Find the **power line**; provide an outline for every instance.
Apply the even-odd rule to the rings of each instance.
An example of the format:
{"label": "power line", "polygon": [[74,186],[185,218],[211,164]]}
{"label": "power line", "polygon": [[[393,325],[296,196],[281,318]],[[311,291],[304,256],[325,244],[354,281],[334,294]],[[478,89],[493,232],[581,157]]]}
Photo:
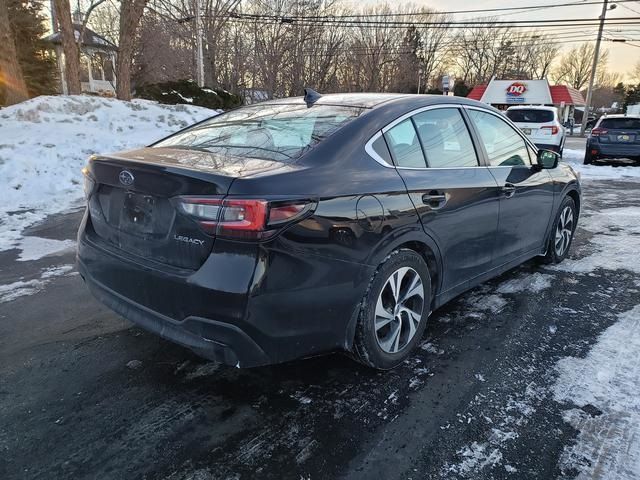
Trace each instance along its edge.
{"label": "power line", "polygon": [[[413,16],[421,14],[434,15],[457,14],[482,13],[512,11],[540,9],[581,6],[588,5],[601,5],[602,1],[592,0],[587,1],[579,1],[557,4],[543,4],[514,7],[506,7],[494,8],[442,11],[409,12],[387,13],[356,14],[334,15],[301,16],[297,17],[287,15],[288,18],[320,19],[331,18],[364,18],[387,17],[392,17]],[[620,4],[632,2],[636,2],[639,0],[617,0],[616,3]],[[239,15],[244,15],[242,14],[238,12]]]}
{"label": "power line", "polygon": [[[228,18],[232,22],[258,23],[264,25],[294,24],[300,26],[314,27],[329,25],[341,26],[347,28],[362,28],[367,27],[371,28],[380,27],[405,29],[411,27],[429,27],[435,29],[448,29],[454,27],[479,27],[489,29],[499,29],[507,27],[515,29],[528,29],[560,27],[597,27],[597,20],[589,20],[585,21],[575,20],[536,21],[510,22],[360,22],[342,21],[336,22],[322,21],[318,22],[310,21],[301,21],[297,22],[274,19],[240,18]],[[607,21],[607,25],[636,26],[640,25],[640,17],[631,17],[624,19],[611,19],[614,21]]]}

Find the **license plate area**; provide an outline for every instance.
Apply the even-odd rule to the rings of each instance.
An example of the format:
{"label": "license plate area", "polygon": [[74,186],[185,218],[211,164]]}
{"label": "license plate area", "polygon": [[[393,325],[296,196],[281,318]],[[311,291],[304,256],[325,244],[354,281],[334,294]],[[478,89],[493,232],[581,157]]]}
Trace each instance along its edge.
{"label": "license plate area", "polygon": [[618,135],[617,136],[617,141],[622,143],[633,142],[634,140],[634,136],[632,135],[624,134],[620,134]]}
{"label": "license plate area", "polygon": [[530,128],[523,128],[522,130],[525,135],[531,135],[532,131]]}
{"label": "license plate area", "polygon": [[153,196],[127,191],[125,194],[120,220],[120,228],[125,232],[145,235],[153,233],[153,217],[156,201]]}

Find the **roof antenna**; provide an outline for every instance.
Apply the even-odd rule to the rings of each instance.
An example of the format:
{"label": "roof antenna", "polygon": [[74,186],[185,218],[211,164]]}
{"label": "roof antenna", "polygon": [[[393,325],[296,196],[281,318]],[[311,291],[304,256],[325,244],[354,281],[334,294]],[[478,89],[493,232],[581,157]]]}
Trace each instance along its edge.
{"label": "roof antenna", "polygon": [[303,98],[308,107],[310,108],[322,95],[310,88],[304,88],[304,98]]}

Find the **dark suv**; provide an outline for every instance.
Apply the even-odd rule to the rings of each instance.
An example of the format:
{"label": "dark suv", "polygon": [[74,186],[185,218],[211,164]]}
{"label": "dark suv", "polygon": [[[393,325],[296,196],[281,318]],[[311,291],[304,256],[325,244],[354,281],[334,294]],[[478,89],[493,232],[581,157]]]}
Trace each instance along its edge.
{"label": "dark suv", "polygon": [[88,207],[78,234],[78,268],[93,294],[118,313],[142,327],[189,348],[208,358],[244,368],[333,351],[346,351],[366,365],[388,370],[405,359],[420,341],[430,312],[458,294],[535,256],[557,263],[567,256],[580,210],[580,187],[575,173],[552,152],[538,151],[508,119],[490,106],[465,99],[441,96],[381,94],[319,95],[311,91],[303,98],[290,98],[244,107],[204,121],[144,149],[91,158],[85,172]]}
{"label": "dark suv", "polygon": [[640,117],[620,115],[610,115],[599,119],[592,130],[587,140],[584,164],[590,164],[597,160],[606,159],[625,159],[640,160]]}

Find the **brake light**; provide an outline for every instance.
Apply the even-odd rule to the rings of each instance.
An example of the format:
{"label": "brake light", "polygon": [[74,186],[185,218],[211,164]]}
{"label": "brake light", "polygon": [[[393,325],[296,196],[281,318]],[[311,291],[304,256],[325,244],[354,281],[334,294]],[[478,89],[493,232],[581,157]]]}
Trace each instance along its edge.
{"label": "brake light", "polygon": [[558,134],[559,130],[559,128],[558,127],[554,125],[555,126],[544,126],[540,128],[543,130],[549,130],[551,131],[551,135],[555,135]]}
{"label": "brake light", "polygon": [[185,196],[174,199],[179,210],[183,213],[195,219],[203,230],[212,235],[245,240],[260,240],[272,237],[282,226],[301,219],[312,209],[315,203],[309,200],[285,201],[269,201],[262,199],[248,199],[213,197],[195,197]]}
{"label": "brake light", "polygon": [[597,137],[602,135],[606,135],[608,132],[607,130],[600,128],[593,128],[591,132],[591,136],[593,136]]}
{"label": "brake light", "polygon": [[95,188],[96,184],[91,175],[87,167],[83,167],[81,171],[83,175],[83,188],[86,200],[88,200],[91,196]]}

